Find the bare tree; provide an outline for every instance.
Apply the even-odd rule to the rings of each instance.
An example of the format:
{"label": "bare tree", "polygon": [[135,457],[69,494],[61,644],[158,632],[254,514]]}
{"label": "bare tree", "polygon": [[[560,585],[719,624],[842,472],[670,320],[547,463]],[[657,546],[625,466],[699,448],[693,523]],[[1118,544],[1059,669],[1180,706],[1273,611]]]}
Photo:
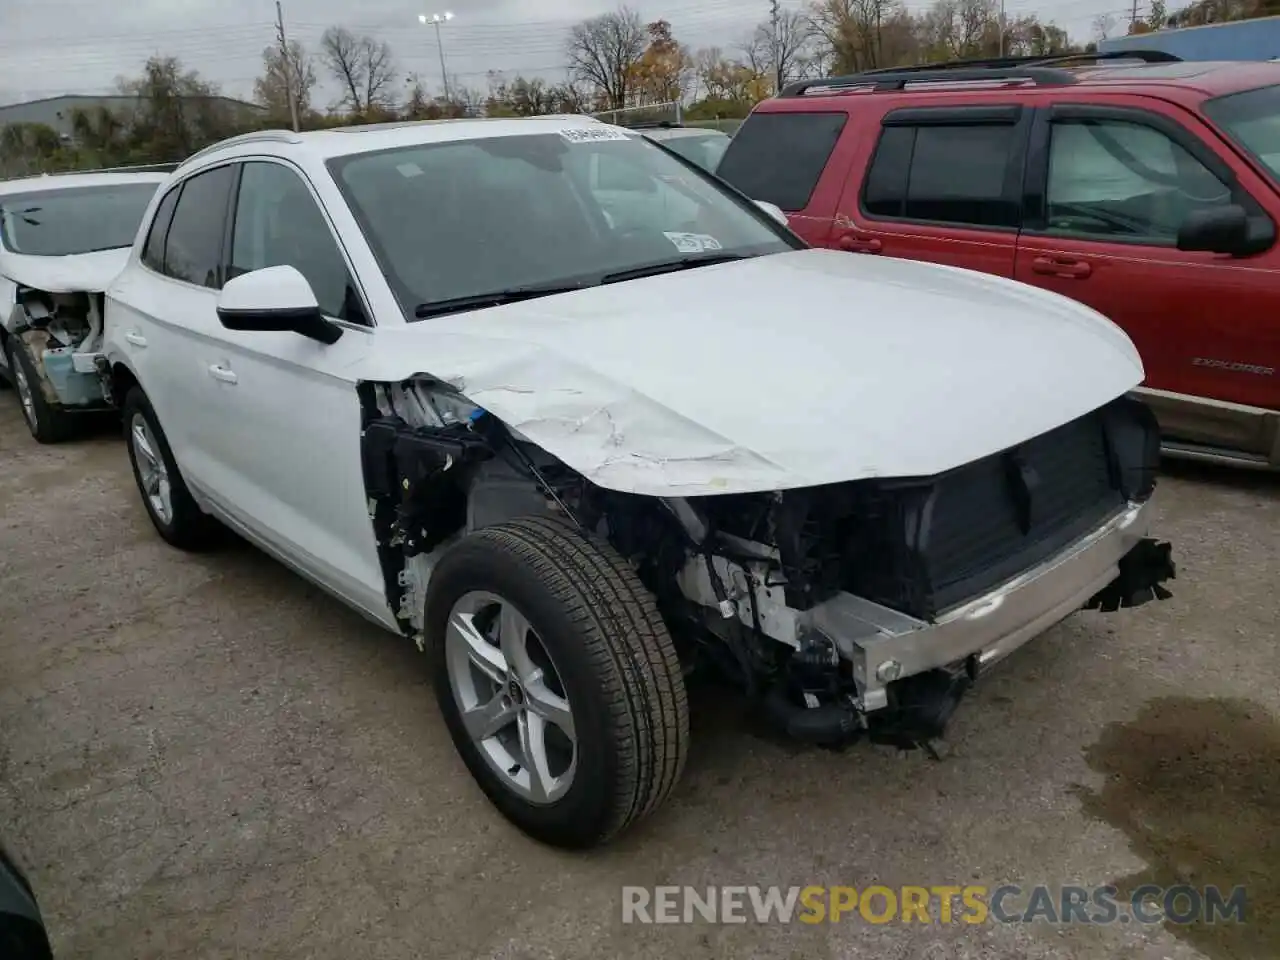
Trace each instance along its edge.
{"label": "bare tree", "polygon": [[273,118],[290,117],[289,93],[291,82],[299,114],[309,113],[311,106],[311,95],[317,82],[317,77],[312,60],[298,40],[288,42],[288,57],[277,44],[266,47],[262,52],[263,72],[254,82],[254,96],[256,101],[265,107]]}
{"label": "bare tree", "polygon": [[360,40],[358,49],[364,66],[365,112],[375,107],[387,108],[394,100],[392,87],[397,73],[390,45],[384,41],[378,41],[368,36],[364,36]]}
{"label": "bare tree", "polygon": [[1099,14],[1093,19],[1091,27],[1092,27],[1093,39],[1097,41],[1106,40],[1115,27],[1115,19],[1112,14],[1104,12]]}
{"label": "bare tree", "polygon": [[357,36],[344,27],[330,27],[321,38],[321,59],[342,89],[340,102],[354,113],[364,114],[375,108],[386,108],[392,101],[396,71],[389,45],[368,36]]}
{"label": "bare tree", "polygon": [[883,65],[882,47],[883,26],[903,9],[901,0],[815,0],[811,8],[810,19],[814,29],[827,49],[832,68],[838,72],[854,72]]}
{"label": "bare tree", "polygon": [[639,15],[625,6],[616,11],[583,21],[572,28],[567,49],[570,71],[576,78],[593,88],[608,109],[626,107],[636,85],[636,68],[644,54],[648,39],[645,27]]}
{"label": "bare tree", "polygon": [[808,16],[793,10],[780,10],[776,20],[767,20],[757,25],[749,40],[743,46],[743,54],[748,64],[761,75],[766,75],[773,79],[773,86],[803,77],[812,66],[808,48],[815,32],[813,21]]}

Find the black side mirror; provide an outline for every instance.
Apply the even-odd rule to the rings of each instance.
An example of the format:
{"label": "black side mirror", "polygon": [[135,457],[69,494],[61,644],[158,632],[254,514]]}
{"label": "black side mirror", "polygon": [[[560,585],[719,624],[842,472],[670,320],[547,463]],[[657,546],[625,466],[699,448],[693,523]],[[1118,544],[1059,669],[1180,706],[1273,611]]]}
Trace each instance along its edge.
{"label": "black side mirror", "polygon": [[294,332],[325,344],[332,344],[340,338],[343,332],[342,328],[326,319],[320,309],[309,283],[293,266],[282,265],[257,270],[234,277],[224,285],[218,299],[217,314],[222,325],[227,329],[243,331],[285,331]]}
{"label": "black side mirror", "polygon": [[1183,223],[1177,235],[1177,249],[1184,251],[1201,251],[1237,255],[1254,252],[1248,215],[1243,207],[1233,204],[1199,210],[1190,214]]}

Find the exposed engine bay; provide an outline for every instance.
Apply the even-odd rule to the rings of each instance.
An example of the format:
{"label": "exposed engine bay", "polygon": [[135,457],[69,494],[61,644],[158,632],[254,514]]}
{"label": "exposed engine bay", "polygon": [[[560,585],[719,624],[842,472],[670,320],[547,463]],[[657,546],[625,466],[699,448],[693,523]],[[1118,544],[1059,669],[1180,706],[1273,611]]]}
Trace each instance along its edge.
{"label": "exposed engine bay", "polygon": [[[1111,611],[1170,596],[1162,584],[1175,576],[1170,545],[1137,534],[1134,524],[1155,486],[1160,434],[1146,406],[1126,397],[1011,449],[930,477],[871,479],[773,492],[675,498],[622,493],[598,487],[445,385],[421,377],[401,384],[360,384],[364,481],[388,599],[403,633],[423,645],[423,608],[433,563],[456,538],[481,527],[537,513],[555,513],[606,540],[631,563],[656,599],[688,673],[708,668],[735,683],[792,737],[836,747],[862,735],[909,748],[940,737],[961,696],[981,671],[1012,648],[1007,635],[1028,639],[1080,607]],[[1029,599],[1038,605],[991,637],[981,631]]]}
{"label": "exposed engine bay", "polygon": [[53,407],[70,412],[111,406],[110,393],[100,372],[98,359],[103,337],[103,293],[49,292],[19,285],[15,303],[3,321],[5,335],[23,346],[34,369],[45,401]]}

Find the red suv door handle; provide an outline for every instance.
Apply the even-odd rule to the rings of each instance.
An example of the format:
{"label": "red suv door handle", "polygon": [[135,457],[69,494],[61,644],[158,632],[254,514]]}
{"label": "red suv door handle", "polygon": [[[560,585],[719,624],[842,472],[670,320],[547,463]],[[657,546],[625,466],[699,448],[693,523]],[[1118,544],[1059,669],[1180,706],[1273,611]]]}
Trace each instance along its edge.
{"label": "red suv door handle", "polygon": [[1084,278],[1089,276],[1091,272],[1091,267],[1089,263],[1084,261],[1062,258],[1044,257],[1035,257],[1032,262],[1033,273],[1072,278]]}
{"label": "red suv door handle", "polygon": [[859,237],[851,234],[847,234],[840,237],[838,242],[840,249],[851,252],[876,253],[881,252],[882,246],[880,239]]}

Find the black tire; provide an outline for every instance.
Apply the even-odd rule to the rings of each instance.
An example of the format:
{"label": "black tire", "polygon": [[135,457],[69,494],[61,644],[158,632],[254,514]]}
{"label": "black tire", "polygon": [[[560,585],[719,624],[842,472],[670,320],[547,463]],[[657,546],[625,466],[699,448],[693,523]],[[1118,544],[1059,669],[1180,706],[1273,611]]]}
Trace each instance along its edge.
{"label": "black tire", "polygon": [[[49,402],[44,395],[34,361],[24,343],[18,337],[8,336],[4,341],[11,372],[15,379],[15,396],[18,400],[26,424],[34,439],[43,444],[59,443],[73,435],[75,426],[72,416]],[[16,381],[19,370],[27,383],[26,392],[31,401],[31,411],[29,415],[22,398],[23,391]]]}
{"label": "black tire", "polygon": [[[215,519],[202,511],[191,495],[182,477],[151,404],[140,387],[134,386],[127,392],[122,408],[124,436],[134,476],[145,510],[160,536],[172,546],[189,551],[203,550],[215,544],[220,533],[219,525]],[[169,484],[170,517],[166,520],[157,513],[146,493],[132,435],[135,418],[145,419],[148,430],[156,442],[156,453],[163,461]]]}
{"label": "black tire", "polygon": [[[431,577],[426,604],[427,651],[438,701],[454,743],[470,772],[499,811],[531,837],[560,848],[581,849],[600,845],[655,809],[667,797],[682,773],[689,741],[688,707],[681,667],[673,644],[653,598],[624,559],[608,544],[564,522],[548,518],[525,518],[481,530],[464,538],[442,557]],[[467,733],[449,679],[444,640],[448,616],[458,600],[471,591],[488,591],[515,605],[525,615],[555,665],[572,710],[577,739],[577,768],[567,792],[551,805],[536,805],[519,796],[493,771]]]}

